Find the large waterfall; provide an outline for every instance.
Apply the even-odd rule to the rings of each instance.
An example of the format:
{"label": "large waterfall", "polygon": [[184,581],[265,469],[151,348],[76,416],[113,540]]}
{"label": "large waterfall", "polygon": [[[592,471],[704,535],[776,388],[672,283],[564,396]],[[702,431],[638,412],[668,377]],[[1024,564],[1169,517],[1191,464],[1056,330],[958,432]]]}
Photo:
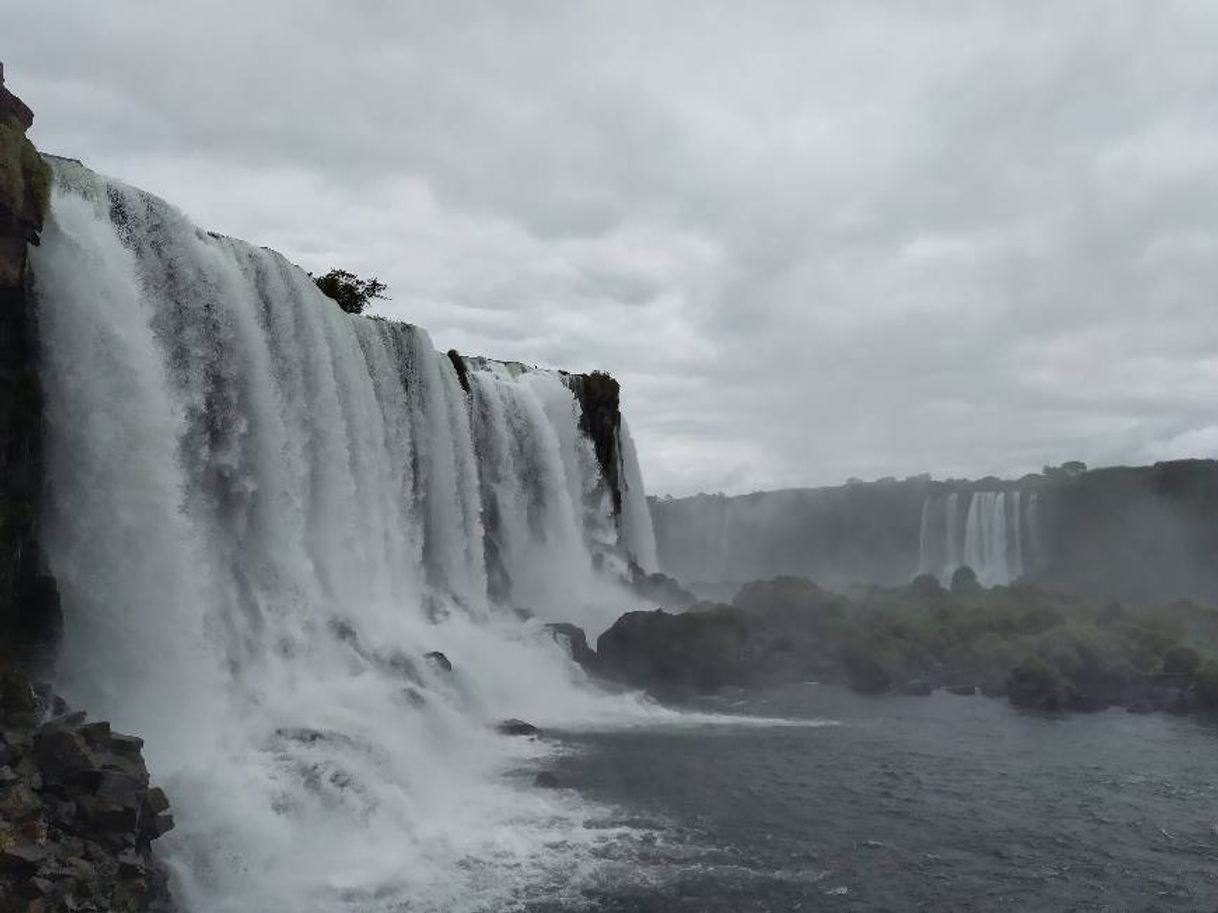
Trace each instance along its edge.
{"label": "large waterfall", "polygon": [[[611,724],[659,713],[638,698],[597,693],[541,624],[571,620],[596,632],[631,604],[617,574],[632,560],[654,569],[655,546],[633,446],[622,427],[622,516],[617,518],[566,376],[473,358],[455,366],[417,327],[346,315],[319,294],[307,275],[273,252],[203,232],[160,200],[58,161],[52,216],[34,260],[47,401],[48,555],[63,594],[67,622],[59,685],[70,700],[146,737],[150,763],[173,797],[179,826],[159,843],[192,911],[365,910],[496,908],[534,883],[569,881],[616,832],[583,828],[596,813],[568,795],[533,791],[527,771],[542,749],[494,734],[489,724],[512,715],[544,725]],[[424,657],[441,650],[456,669]]]}
{"label": "large waterfall", "polygon": [[962,501],[958,492],[926,497],[922,508],[919,550],[919,573],[930,573],[947,582],[958,567],[967,566],[973,569],[981,583],[988,585],[1006,585],[1020,578],[1039,556],[1037,495],[1034,491],[1026,500],[1019,489],[995,491],[973,491]]}

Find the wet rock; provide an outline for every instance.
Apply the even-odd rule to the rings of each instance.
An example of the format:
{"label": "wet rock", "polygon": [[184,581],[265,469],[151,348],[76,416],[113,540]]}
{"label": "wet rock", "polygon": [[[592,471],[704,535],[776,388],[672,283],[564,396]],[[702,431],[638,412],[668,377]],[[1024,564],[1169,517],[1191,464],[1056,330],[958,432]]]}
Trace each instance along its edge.
{"label": "wet rock", "polygon": [[951,694],[959,696],[975,696],[978,690],[975,685],[950,685],[945,688]]}
{"label": "wet rock", "polygon": [[20,843],[0,849],[0,873],[9,874],[14,874],[19,876],[32,875],[44,862],[48,858],[49,852],[46,848],[38,846],[32,843]]}
{"label": "wet rock", "polygon": [[425,654],[425,658],[436,668],[446,672],[453,672],[453,666],[451,662],[443,652],[437,651],[431,651]]}
{"label": "wet rock", "polygon": [[589,669],[595,666],[597,657],[595,653],[588,644],[586,635],[582,628],[570,623],[550,623],[545,626],[555,641],[565,648],[573,660],[584,668]]}
{"label": "wet rock", "polygon": [[[174,826],[167,797],[161,789],[150,786],[139,739],[114,733],[105,722],[87,722],[81,713],[59,714],[54,720],[39,725],[35,715],[8,712],[2,715],[4,763],[0,768],[0,913],[83,911],[91,913],[161,913],[172,909],[167,875],[151,851],[151,842]],[[49,691],[40,698],[43,708],[55,706]]]}
{"label": "wet rock", "polygon": [[544,771],[537,774],[534,780],[534,785],[540,788],[545,788],[550,789],[561,788],[561,783],[557,776],[553,773],[548,771]]}
{"label": "wet rock", "polygon": [[911,696],[929,696],[933,690],[931,683],[923,679],[916,679],[908,682],[898,689],[901,694]]}
{"label": "wet rock", "polygon": [[525,721],[516,718],[512,718],[501,722],[496,726],[496,731],[501,734],[511,736],[541,736],[542,732],[539,728]]}
{"label": "wet rock", "polygon": [[55,784],[68,782],[77,776],[98,766],[96,760],[82,736],[70,727],[59,723],[50,723],[40,729],[35,740],[35,753],[40,773],[46,782]]}

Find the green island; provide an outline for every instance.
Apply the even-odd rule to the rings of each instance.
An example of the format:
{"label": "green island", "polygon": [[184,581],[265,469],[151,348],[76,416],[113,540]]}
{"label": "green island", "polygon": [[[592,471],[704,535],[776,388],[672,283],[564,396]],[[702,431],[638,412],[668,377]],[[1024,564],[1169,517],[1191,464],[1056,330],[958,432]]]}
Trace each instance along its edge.
{"label": "green island", "polygon": [[1132,712],[1192,713],[1218,710],[1218,610],[1186,601],[1155,607],[1096,602],[1026,584],[983,588],[969,568],[958,569],[949,588],[927,574],[902,587],[862,586],[837,594],[799,577],[782,577],[745,584],[729,604],[699,603],[679,615],[661,611],[626,613],[597,640],[596,673],[658,691],[711,691],[725,687],[761,687],[807,680],[845,685],[859,692],[925,695],[937,689],[1006,698],[1017,707],[1046,711],[1094,711],[1121,706]]}

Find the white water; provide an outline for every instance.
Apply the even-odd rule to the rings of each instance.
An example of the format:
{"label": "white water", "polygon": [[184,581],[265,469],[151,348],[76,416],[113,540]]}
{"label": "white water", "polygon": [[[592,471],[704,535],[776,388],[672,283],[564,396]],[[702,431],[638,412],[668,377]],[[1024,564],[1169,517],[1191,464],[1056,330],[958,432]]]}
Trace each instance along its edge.
{"label": "white water", "polygon": [[[60,686],[71,701],[146,737],[150,767],[171,793],[179,826],[158,844],[174,872],[179,897],[190,911],[439,910],[497,909],[536,886],[571,881],[594,865],[595,844],[621,834],[584,827],[595,811],[565,792],[541,792],[515,771],[541,762],[539,746],[494,735],[488,724],[511,715],[546,725],[612,725],[657,718],[662,712],[633,696],[608,697],[592,689],[538,621],[522,622],[513,608],[599,628],[629,604],[621,588],[595,568],[591,555],[632,552],[646,568],[655,547],[637,512],[643,492],[632,447],[623,442],[626,514],[620,538],[569,390],[558,375],[469,360],[472,396],[421,329],[344,315],[300,271],[272,252],[202,232],[161,201],[60,162],[51,219],[34,259],[44,351],[49,487],[47,546],[68,614]],[[448,674],[422,657],[442,650],[457,668]]]}
{"label": "white water", "polygon": [[[1006,585],[1020,578],[1028,568],[1028,551],[1035,562],[1038,530],[1035,493],[1025,502],[1019,490],[1005,491],[978,491],[970,493],[962,527],[959,494],[955,492],[942,496],[930,496],[923,503],[921,524],[919,572],[937,574],[943,582],[948,582],[955,570],[964,565],[972,568],[983,586]],[[1025,537],[1031,537],[1031,547],[1025,543]]]}

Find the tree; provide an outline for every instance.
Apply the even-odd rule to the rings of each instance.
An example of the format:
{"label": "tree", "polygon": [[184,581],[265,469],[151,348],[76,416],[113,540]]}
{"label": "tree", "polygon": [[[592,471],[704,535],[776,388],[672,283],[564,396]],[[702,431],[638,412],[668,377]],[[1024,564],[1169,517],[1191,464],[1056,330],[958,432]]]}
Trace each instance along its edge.
{"label": "tree", "polygon": [[362,279],[347,270],[333,269],[321,277],[313,277],[316,285],[323,294],[337,302],[341,309],[347,313],[360,314],[372,299],[389,300],[384,293],[388,286],[376,277]]}

